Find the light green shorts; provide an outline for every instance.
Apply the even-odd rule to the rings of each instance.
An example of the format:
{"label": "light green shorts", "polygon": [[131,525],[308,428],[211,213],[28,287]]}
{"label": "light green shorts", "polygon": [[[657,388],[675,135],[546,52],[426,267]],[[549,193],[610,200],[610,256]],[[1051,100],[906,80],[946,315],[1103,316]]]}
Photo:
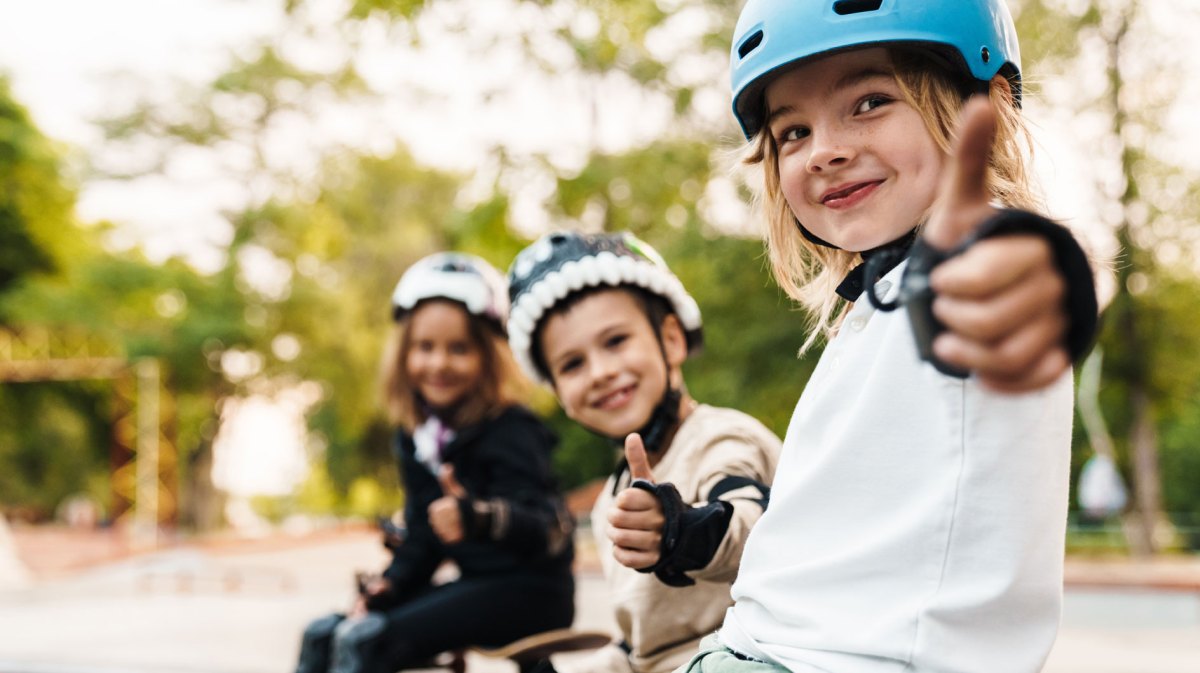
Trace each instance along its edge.
{"label": "light green shorts", "polygon": [[787,669],[779,665],[741,657],[720,643],[715,633],[704,638],[700,644],[700,650],[689,662],[674,673],[787,673]]}

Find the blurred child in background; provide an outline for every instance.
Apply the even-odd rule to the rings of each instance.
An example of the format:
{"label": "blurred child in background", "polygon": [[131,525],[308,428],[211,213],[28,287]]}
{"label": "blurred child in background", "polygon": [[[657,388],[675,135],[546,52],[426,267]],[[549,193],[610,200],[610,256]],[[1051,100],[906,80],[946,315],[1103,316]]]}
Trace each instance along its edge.
{"label": "blurred child in background", "polygon": [[[440,653],[472,646],[496,647],[532,634],[571,625],[574,613],[572,528],[553,478],[550,455],[557,438],[519,401],[526,385],[504,338],[508,299],[503,277],[483,260],[463,254],[441,253],[421,259],[403,275],[391,300],[397,328],[385,357],[385,395],[388,414],[398,428],[396,447],[405,494],[405,539],[393,548],[393,560],[380,576],[364,581],[359,598],[348,614],[335,614],[313,621],[304,633],[297,673],[390,673],[425,662]],[[447,559],[458,565],[460,578],[435,587],[431,582],[435,569]]]}

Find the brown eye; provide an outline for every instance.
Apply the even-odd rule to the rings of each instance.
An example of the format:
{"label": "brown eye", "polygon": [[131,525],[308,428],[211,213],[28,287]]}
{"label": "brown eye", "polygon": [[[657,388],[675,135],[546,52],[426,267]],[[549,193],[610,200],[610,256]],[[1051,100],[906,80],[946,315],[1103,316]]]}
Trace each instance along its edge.
{"label": "brown eye", "polygon": [[890,103],[892,99],[879,95],[872,95],[862,100],[854,111],[859,114],[866,113]]}
{"label": "brown eye", "polygon": [[558,372],[560,374],[568,373],[577,369],[582,365],[582,358],[570,358],[562,363],[559,367]]}
{"label": "brown eye", "polygon": [[777,138],[777,144],[782,145],[786,143],[805,139],[811,135],[811,129],[801,126],[787,128],[781,132]]}

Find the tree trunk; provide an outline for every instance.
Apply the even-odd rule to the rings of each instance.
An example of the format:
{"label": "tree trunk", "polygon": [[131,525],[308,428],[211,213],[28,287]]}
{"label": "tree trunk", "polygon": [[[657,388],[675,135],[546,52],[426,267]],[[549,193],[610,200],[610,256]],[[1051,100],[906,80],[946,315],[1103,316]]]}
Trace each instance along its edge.
{"label": "tree trunk", "polygon": [[1169,531],[1169,524],[1162,509],[1162,489],[1158,455],[1158,439],[1155,416],[1152,404],[1144,390],[1135,391],[1134,404],[1134,420],[1130,435],[1131,460],[1134,468],[1135,490],[1135,507],[1144,538],[1148,543],[1148,553],[1155,553],[1164,545],[1162,534]]}
{"label": "tree trunk", "polygon": [[1130,285],[1130,279],[1136,273],[1147,273],[1151,265],[1151,253],[1139,247],[1132,231],[1133,223],[1132,210],[1142,199],[1136,171],[1137,151],[1126,139],[1125,126],[1130,116],[1127,98],[1123,93],[1126,79],[1121,67],[1126,37],[1138,7],[1134,0],[1130,0],[1112,14],[1115,19],[1106,35],[1108,50],[1109,105],[1113,116],[1112,131],[1119,144],[1124,188],[1119,196],[1122,218],[1115,233],[1125,261],[1117,268],[1117,294],[1110,308],[1118,331],[1124,341],[1125,360],[1120,368],[1124,372],[1130,404],[1133,412],[1129,435],[1129,447],[1134,495],[1133,508],[1124,522],[1126,535],[1133,556],[1144,557],[1158,552],[1160,538],[1156,533],[1166,521],[1162,506],[1161,479],[1159,472],[1156,419],[1150,393],[1149,373],[1153,365],[1140,320],[1143,314],[1137,297]]}

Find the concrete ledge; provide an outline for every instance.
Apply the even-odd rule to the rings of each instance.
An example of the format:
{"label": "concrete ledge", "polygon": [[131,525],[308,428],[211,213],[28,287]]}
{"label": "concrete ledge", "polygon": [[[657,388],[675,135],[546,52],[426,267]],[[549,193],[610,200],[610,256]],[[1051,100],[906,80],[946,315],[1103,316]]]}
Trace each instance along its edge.
{"label": "concrete ledge", "polygon": [[1200,593],[1200,556],[1169,556],[1143,560],[1124,558],[1110,558],[1092,559],[1073,557],[1067,559],[1064,570],[1064,585],[1075,588],[1122,588]]}

